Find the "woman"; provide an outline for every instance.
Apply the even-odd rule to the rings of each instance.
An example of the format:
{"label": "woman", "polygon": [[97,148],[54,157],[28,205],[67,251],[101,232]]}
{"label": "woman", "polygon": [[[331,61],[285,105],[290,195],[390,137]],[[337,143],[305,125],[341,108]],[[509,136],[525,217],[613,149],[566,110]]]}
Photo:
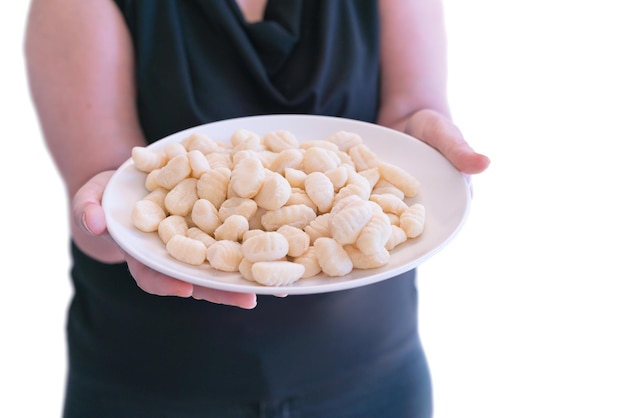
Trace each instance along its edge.
{"label": "woman", "polygon": [[373,122],[403,131],[434,146],[466,175],[485,170],[489,159],[472,151],[451,121],[446,97],[445,39],[441,3],[437,0],[283,0],[251,1],[33,0],[27,29],[26,54],[33,99],[49,149],[66,184],[71,210],[72,275],[75,291],[68,317],[69,369],[64,416],[193,417],[197,416],[426,417],[432,414],[430,379],[417,331],[417,299],[414,271],[371,286],[328,294],[280,298],[232,293],[199,287],[157,273],[122,252],[108,236],[100,202],[103,190],[113,171],[129,157],[131,148],[149,143],[182,129],[221,119],[257,114],[302,113],[339,116]]}

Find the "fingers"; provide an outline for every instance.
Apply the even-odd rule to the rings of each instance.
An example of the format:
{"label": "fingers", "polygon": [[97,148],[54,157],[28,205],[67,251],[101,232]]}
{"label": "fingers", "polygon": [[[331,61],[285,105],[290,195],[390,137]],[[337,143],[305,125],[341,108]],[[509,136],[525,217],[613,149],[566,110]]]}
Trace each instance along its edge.
{"label": "fingers", "polygon": [[256,307],[257,303],[257,299],[255,294],[241,293],[230,292],[198,286],[194,286],[192,296],[196,299],[200,299],[215,303],[235,306],[246,309],[252,309]]}
{"label": "fingers", "polygon": [[193,284],[184,282],[162,274],[150,268],[131,257],[126,254],[126,261],[130,272],[139,287],[143,290],[148,293],[161,296],[171,296],[190,297],[193,292]]}
{"label": "fingers", "polygon": [[127,256],[127,263],[131,274],[134,278],[138,286],[144,291],[148,293],[160,296],[167,296],[190,297],[215,303],[234,306],[246,309],[251,309],[257,306],[256,294],[237,293],[202,287],[164,275],[144,265],[132,257]]}
{"label": "fingers", "polygon": [[453,124],[451,120],[436,111],[426,109],[416,113],[410,120],[407,128],[407,132],[423,141],[439,151],[460,171],[466,174],[477,174],[483,171],[489,166],[490,162],[489,158],[484,155],[475,152],[464,139],[462,134],[458,128]]}

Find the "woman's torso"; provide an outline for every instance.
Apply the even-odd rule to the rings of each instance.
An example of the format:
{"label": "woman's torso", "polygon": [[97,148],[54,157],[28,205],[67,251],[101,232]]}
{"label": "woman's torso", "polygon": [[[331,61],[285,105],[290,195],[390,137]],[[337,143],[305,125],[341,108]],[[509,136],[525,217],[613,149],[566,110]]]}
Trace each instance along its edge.
{"label": "woman's torso", "polygon": [[[416,340],[416,292],[413,272],[370,286],[341,292],[282,298],[260,297],[258,305],[252,312],[191,299],[165,298],[147,294],[139,290],[123,265],[106,265],[95,262],[74,249],[73,277],[76,289],[69,320],[70,360],[73,378],[91,384],[153,394],[191,396],[204,393],[244,397],[277,396],[325,379],[331,374],[349,373],[408,349]],[[338,116],[374,122],[377,113],[379,92],[378,16],[376,0],[269,0],[263,23],[247,24],[234,1],[117,0],[135,42],[139,116],[149,143],[184,128],[227,118],[268,113],[300,113]]]}

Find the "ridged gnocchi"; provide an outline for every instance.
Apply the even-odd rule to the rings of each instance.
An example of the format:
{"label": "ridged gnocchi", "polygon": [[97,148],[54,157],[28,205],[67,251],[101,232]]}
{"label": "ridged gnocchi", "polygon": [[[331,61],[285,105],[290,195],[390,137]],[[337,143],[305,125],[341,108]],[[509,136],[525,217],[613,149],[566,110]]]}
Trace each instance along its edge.
{"label": "ridged gnocchi", "polygon": [[216,270],[240,273],[244,279],[266,286],[283,286],[321,274],[332,277],[346,276],[354,269],[372,269],[386,266],[395,248],[410,239],[418,237],[423,233],[426,223],[425,207],[419,203],[408,204],[405,198],[419,194],[420,182],[401,167],[381,160],[355,132],[339,131],[325,138],[299,142],[293,133],[279,129],[262,135],[240,128],[227,141],[216,141],[200,133],[193,133],[177,143],[169,143],[160,152],[144,147],[133,147],[131,156],[136,168],[145,175],[145,196],[134,204],[130,217],[133,225],[142,232],[157,234],[172,258],[191,265],[207,264]]}
{"label": "ridged gnocchi", "polygon": [[277,232],[262,232],[264,233],[254,235],[243,242],[242,247],[243,256],[251,262],[268,261],[278,260],[286,256],[289,250],[289,242],[285,236]]}
{"label": "ridged gnocchi", "polygon": [[286,261],[265,261],[263,262],[257,262],[252,264],[251,269],[252,276],[255,281],[264,285],[271,286],[282,286],[290,284],[300,279],[303,275],[305,271],[305,267],[302,265],[294,262]]}
{"label": "ridged gnocchi", "polygon": [[234,272],[238,271],[239,266],[243,258],[243,254],[240,242],[238,242],[227,240],[219,240],[205,250],[207,259],[209,262],[210,266],[218,270],[228,272]]}

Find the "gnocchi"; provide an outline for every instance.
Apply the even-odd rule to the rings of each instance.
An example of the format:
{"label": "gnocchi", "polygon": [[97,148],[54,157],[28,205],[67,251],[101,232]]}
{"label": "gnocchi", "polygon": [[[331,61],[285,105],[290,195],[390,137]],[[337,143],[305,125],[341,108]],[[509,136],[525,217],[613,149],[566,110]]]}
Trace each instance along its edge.
{"label": "gnocchi", "polygon": [[201,265],[206,260],[206,249],[202,242],[183,235],[177,234],[172,237],[168,242],[167,240],[166,248],[169,254],[176,259],[185,263],[193,265]]}
{"label": "gnocchi", "polygon": [[244,279],[268,286],[283,286],[321,274],[332,277],[346,276],[354,269],[372,269],[382,267],[389,262],[393,250],[401,244],[422,234],[426,224],[425,207],[419,203],[408,203],[405,199],[419,194],[420,182],[401,167],[381,160],[356,133],[339,131],[326,138],[299,142],[294,134],[286,130],[277,130],[262,135],[240,128],[231,135],[228,142],[215,141],[200,133],[193,133],[179,142],[167,144],[161,152],[145,147],[133,147],[131,157],[137,169],[146,175],[144,186],[147,194],[134,204],[130,217],[133,225],[142,232],[157,234],[172,258],[191,265],[207,264],[216,270],[239,273]]}
{"label": "gnocchi", "polygon": [[269,286],[279,286],[291,284],[301,278],[305,271],[305,267],[301,264],[288,261],[265,261],[252,264],[251,269],[252,277],[257,282]]}
{"label": "gnocchi", "polygon": [[261,261],[272,261],[280,259],[286,256],[289,250],[289,242],[285,236],[277,232],[265,232],[263,233],[254,235],[243,242],[242,247],[243,256],[248,260],[254,263]]}

